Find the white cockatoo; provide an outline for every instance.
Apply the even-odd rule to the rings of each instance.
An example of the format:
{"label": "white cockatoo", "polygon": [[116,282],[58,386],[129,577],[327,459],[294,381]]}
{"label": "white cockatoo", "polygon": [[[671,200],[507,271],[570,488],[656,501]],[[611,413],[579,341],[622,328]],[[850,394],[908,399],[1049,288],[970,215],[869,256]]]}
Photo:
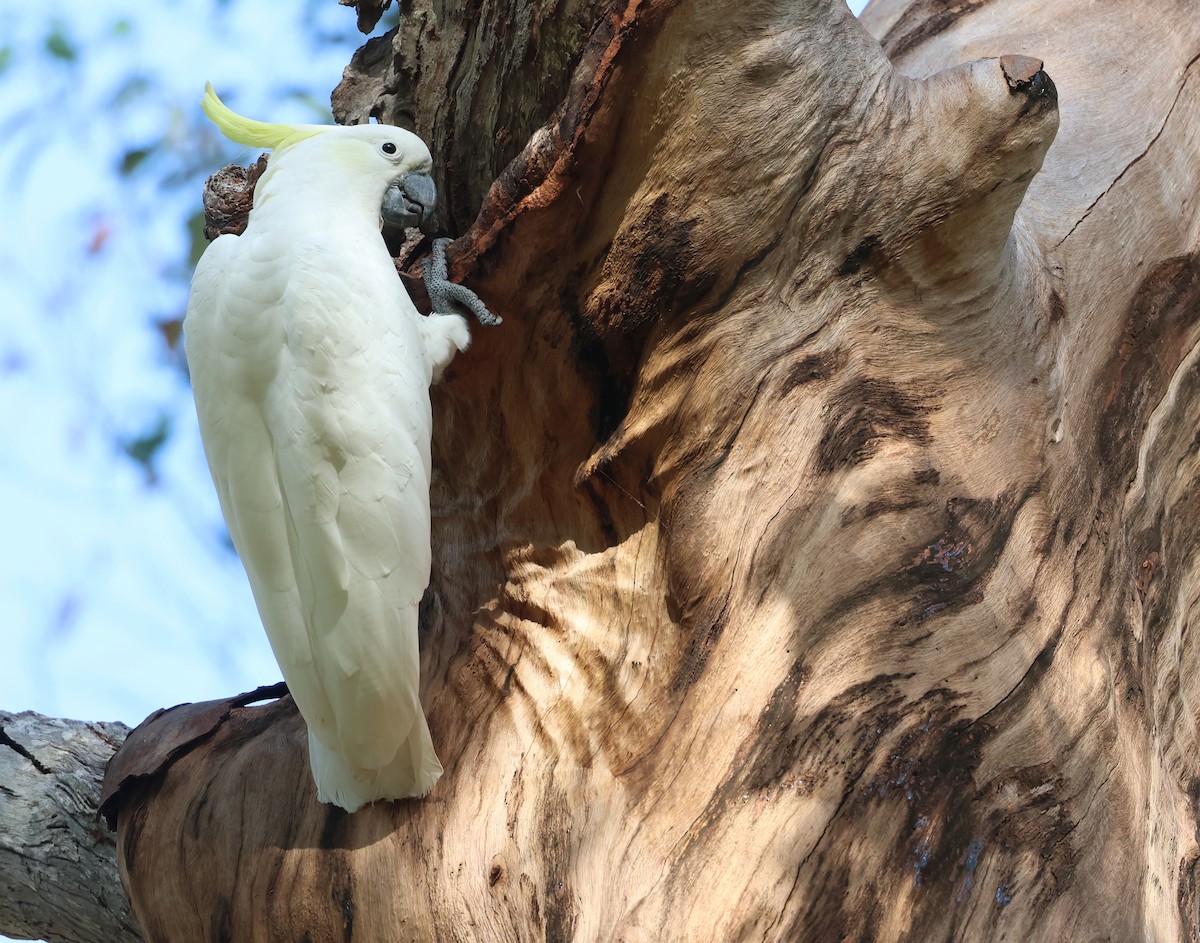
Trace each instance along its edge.
{"label": "white cockatoo", "polygon": [[273,125],[240,117],[222,104],[209,85],[202,106],[207,115],[232,141],[275,151],[255,190],[254,205],[243,235],[223,234],[210,245],[196,268],[185,322],[186,350],[204,447],[230,534],[245,566],[270,644],[307,726],[311,766],[320,799],[353,812],[369,801],[426,795],[442,772],[419,700],[418,606],[430,578],[430,384],[469,341],[468,323],[458,314],[420,315],[404,290],[380,233],[381,213],[391,223],[411,226],[429,221],[435,199],[430,150],[417,136],[394,126]]}

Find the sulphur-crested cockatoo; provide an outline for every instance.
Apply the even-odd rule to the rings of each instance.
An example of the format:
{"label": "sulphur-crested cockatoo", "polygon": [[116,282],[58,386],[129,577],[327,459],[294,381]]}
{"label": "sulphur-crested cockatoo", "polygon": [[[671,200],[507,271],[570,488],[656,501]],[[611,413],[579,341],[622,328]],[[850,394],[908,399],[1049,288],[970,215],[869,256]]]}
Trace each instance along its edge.
{"label": "sulphur-crested cockatoo", "polygon": [[402,286],[380,233],[381,212],[391,223],[411,226],[428,221],[435,200],[430,151],[417,136],[393,126],[272,125],[243,118],[223,105],[209,85],[203,111],[232,141],[273,150],[243,235],[222,235],[209,246],[196,268],[185,322],[186,349],[204,447],[229,531],[244,564],[272,648],[308,729],[310,759],[319,799],[352,811],[373,800],[425,795],[442,772],[418,697],[418,605],[430,579],[430,383],[469,341],[468,326],[459,314],[419,315]]}

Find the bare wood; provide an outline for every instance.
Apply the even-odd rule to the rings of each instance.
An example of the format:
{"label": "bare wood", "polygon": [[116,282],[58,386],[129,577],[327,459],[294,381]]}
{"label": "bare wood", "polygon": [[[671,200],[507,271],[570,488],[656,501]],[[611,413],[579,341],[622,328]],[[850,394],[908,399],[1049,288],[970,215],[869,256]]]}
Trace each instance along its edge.
{"label": "bare wood", "polygon": [[[301,722],[288,701],[231,709],[205,739],[178,751],[121,798],[119,859],[149,940],[709,940],[1183,940],[1197,937],[1197,652],[1196,428],[1200,425],[1200,225],[1193,200],[1200,189],[1200,24],[1186,0],[1167,0],[1149,17],[1141,5],[1003,0],[959,5],[881,0],[860,25],[834,0],[752,0],[731,10],[715,0],[612,3],[596,22],[556,111],[496,179],[451,259],[505,321],[456,362],[436,398],[434,577],[423,613],[425,702],[447,773],[427,801],[374,806],[353,816],[314,803]],[[374,98],[384,119],[420,85],[420,45],[400,73],[380,59],[393,98]],[[451,192],[471,193],[496,153],[484,135],[476,162],[451,168]],[[446,80],[429,105],[459,100]]]}
{"label": "bare wood", "polygon": [[55,943],[137,943],[143,939],[136,926],[117,871],[115,837],[97,813],[101,782],[106,764],[129,730],[123,724],[52,719],[30,712],[15,714],[0,712],[0,933],[18,939],[40,939]]}

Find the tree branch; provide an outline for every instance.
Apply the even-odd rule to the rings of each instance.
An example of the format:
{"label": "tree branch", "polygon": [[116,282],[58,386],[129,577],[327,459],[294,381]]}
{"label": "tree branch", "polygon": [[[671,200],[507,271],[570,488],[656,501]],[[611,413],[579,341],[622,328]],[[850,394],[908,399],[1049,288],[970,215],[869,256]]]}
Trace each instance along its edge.
{"label": "tree branch", "polygon": [[108,761],[127,736],[128,729],[121,723],[86,722],[49,718],[30,712],[15,714],[0,712],[0,881],[0,932],[17,939],[41,939],[54,943],[135,943],[142,940],[120,881],[115,856],[115,837],[98,816],[100,785]]}

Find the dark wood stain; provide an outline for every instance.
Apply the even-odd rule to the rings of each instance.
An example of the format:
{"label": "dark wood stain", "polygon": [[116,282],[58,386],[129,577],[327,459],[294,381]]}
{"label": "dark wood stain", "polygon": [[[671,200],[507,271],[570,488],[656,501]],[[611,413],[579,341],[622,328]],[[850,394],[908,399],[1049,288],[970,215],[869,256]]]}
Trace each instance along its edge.
{"label": "dark wood stain", "polygon": [[1194,852],[1181,859],[1179,867],[1179,883],[1177,895],[1177,904],[1186,943],[1200,943],[1200,893],[1197,888],[1197,869],[1200,864],[1200,858]]}
{"label": "dark wood stain", "polygon": [[230,900],[223,895],[219,895],[215,903],[209,924],[210,930],[210,938],[213,943],[235,943],[232,933],[231,920],[231,907]]}
{"label": "dark wood stain", "polygon": [[602,337],[614,332],[627,332],[670,313],[686,310],[696,304],[716,283],[718,272],[699,268],[699,256],[692,243],[692,235],[699,220],[680,217],[671,207],[670,194],[659,194],[641,216],[620,232],[613,242],[602,269],[601,280],[619,287],[593,296],[587,307],[586,316],[593,330]]}
{"label": "dark wood stain", "polygon": [[[809,903],[776,939],[790,941],[830,941],[862,943],[875,943],[876,935],[871,920],[875,908],[864,908],[860,911],[851,905],[852,867],[846,860],[822,861],[823,867],[810,869],[812,896]],[[839,906],[829,906],[828,901],[837,901]],[[818,906],[816,901],[826,901],[825,906]]]}
{"label": "dark wood stain", "polygon": [[672,691],[683,691],[695,684],[701,677],[708,660],[722,634],[726,624],[725,600],[721,600],[715,605],[710,604],[704,607],[702,618],[694,619],[681,612],[673,596],[668,596],[666,600],[668,611],[674,621],[691,629],[690,637],[675,671],[671,687]]}
{"label": "dark wood stain", "polygon": [[[893,703],[882,713],[871,701],[858,697],[857,717],[871,717],[852,775],[852,783],[834,818],[842,822],[829,839],[811,852],[806,873],[813,889],[809,905],[798,913],[781,939],[875,939],[891,898],[915,888],[918,894],[947,893],[963,896],[973,890],[973,876],[986,845],[982,825],[969,798],[974,792],[974,779],[990,729],[959,716],[953,691],[934,689],[916,703]],[[829,896],[831,887],[848,885],[851,855],[845,846],[858,840],[856,822],[877,824],[881,807],[894,810],[900,821],[888,866],[878,872],[866,897]],[[942,908],[915,907],[911,939],[937,939],[946,915]],[[871,736],[871,729],[881,727],[888,734],[900,727],[904,732],[883,756],[878,736]],[[845,712],[853,714],[855,708],[846,703]],[[989,894],[990,889],[977,889],[976,893]]]}
{"label": "dark wood stain", "polygon": [[[1177,903],[1185,940],[1189,943],[1200,943],[1200,886],[1198,886],[1198,868],[1200,868],[1200,855],[1193,851],[1182,858],[1179,865],[1179,884],[1177,894]],[[1200,821],[1200,779],[1193,778],[1188,783],[1186,791],[1189,801],[1194,821]]]}
{"label": "dark wood stain", "polygon": [[1050,324],[1055,325],[1062,321],[1066,316],[1067,311],[1065,301],[1057,290],[1052,290],[1049,299],[1049,311],[1048,315]]}
{"label": "dark wood stain", "polygon": [[1019,499],[1003,498],[995,501],[954,497],[946,501],[944,529],[894,575],[893,585],[910,598],[909,614],[901,623],[924,620],[938,614],[959,610],[982,600],[983,594],[981,587],[1003,552],[1019,509],[1028,498],[1028,493]]}
{"label": "dark wood stain", "polygon": [[[839,621],[853,619],[863,605],[873,605],[881,599],[895,600],[897,612],[895,628],[912,627],[933,618],[952,614],[982,601],[985,584],[1001,556],[1021,507],[1037,490],[1040,485],[1036,483],[1021,495],[1009,495],[993,500],[952,497],[946,501],[940,528],[929,535],[924,546],[914,554],[907,553],[890,572],[851,587],[827,608]],[[774,579],[769,572],[757,576],[760,582]],[[772,548],[765,556],[786,552]],[[803,600],[798,597],[795,604],[802,608]]]}
{"label": "dark wood stain", "polygon": [[541,823],[538,834],[541,851],[540,859],[544,878],[543,891],[545,922],[545,943],[569,943],[574,937],[577,916],[574,892],[569,879],[570,856],[569,833],[571,818],[565,797],[555,789],[553,782],[548,784],[540,810]]}
{"label": "dark wood stain", "polygon": [[880,42],[890,59],[897,59],[919,44],[941,33],[966,16],[987,4],[990,0],[916,0],[891,27]]}
{"label": "dark wood stain", "polygon": [[[902,803],[908,819],[894,846],[893,886],[910,885],[926,893],[935,888],[949,888],[961,900],[973,892],[987,895],[989,890],[974,888],[974,875],[987,844],[972,798],[975,792],[974,780],[990,730],[958,715],[955,692],[937,688],[912,707],[913,718],[895,750],[890,753],[876,781],[874,801],[890,799],[893,804]],[[913,939],[932,939],[945,917],[937,908],[916,908]]]}
{"label": "dark wood stain", "polygon": [[860,523],[883,514],[898,513],[923,507],[926,502],[917,496],[891,496],[872,500],[860,508],[847,508],[841,516],[841,523],[843,527],[851,523]]}
{"label": "dark wood stain", "polygon": [[[757,790],[778,784],[792,772],[800,754],[800,735],[796,731],[796,702],[800,691],[808,681],[808,672],[802,660],[798,659],[792,665],[784,679],[773,691],[756,724],[740,787],[744,790]],[[782,742],[778,739],[782,736],[787,738]]]}
{"label": "dark wood stain", "polygon": [[[1060,770],[1049,764],[1038,765],[1007,771],[1002,779],[989,785],[981,798],[992,807],[983,826],[998,850],[1013,860],[1033,850],[1039,863],[1039,875],[1033,884],[1041,898],[1049,902],[1065,891],[1073,881],[1078,855],[1068,838],[1078,823]],[[1000,790],[1011,790],[1014,785],[1024,800],[1014,807],[998,798]]]}
{"label": "dark wood stain", "polygon": [[330,888],[333,904],[342,916],[342,943],[352,943],[355,915],[354,892],[354,875],[346,857],[338,854],[331,861],[332,871]]}
{"label": "dark wood stain", "polygon": [[791,365],[785,373],[778,386],[777,394],[780,398],[786,396],[799,387],[829,379],[844,366],[848,358],[847,352],[841,350],[807,355]]}
{"label": "dark wood stain", "polygon": [[1141,282],[1131,301],[1121,340],[1103,371],[1109,382],[1097,427],[1097,467],[1105,473],[1111,487],[1122,488],[1136,461],[1136,453],[1151,412],[1163,396],[1170,380],[1186,352],[1186,342],[1200,318],[1200,254],[1190,254],[1165,260],[1155,265]]}
{"label": "dark wood stain", "polygon": [[[716,787],[676,855],[677,868],[686,872],[692,859],[703,859],[710,841],[729,806],[738,804],[746,794],[792,787],[812,789],[829,777],[844,774],[853,783],[862,775],[880,742],[898,720],[901,703],[893,688],[895,676],[881,675],[843,691],[813,716],[801,718],[797,713],[797,697],[807,681],[807,668],[797,659],[760,714],[753,733],[743,741],[725,779]],[[818,869],[812,876],[816,885],[829,878],[829,874]],[[833,755],[838,757],[837,768],[825,764]],[[828,916],[829,908],[821,908],[821,913]],[[853,748],[845,749],[846,742],[853,742]],[[817,897],[825,896],[814,887]]]}
{"label": "dark wood stain", "polygon": [[[897,888],[913,882],[942,888],[960,883],[963,870],[978,863],[969,853],[980,831],[962,794],[971,791],[983,744],[992,731],[984,725],[973,726],[957,714],[954,692],[936,689],[916,703],[907,703],[894,692],[895,676],[882,675],[844,691],[810,720],[797,719],[796,699],[806,680],[806,670],[798,661],[774,692],[732,769],[736,771],[715,793],[700,821],[718,821],[725,805],[750,791],[768,790],[796,780],[797,775],[821,779],[822,757],[831,749],[840,757],[839,769],[827,773],[849,777],[848,791],[832,818],[842,823],[796,864],[811,893],[804,895],[812,903],[797,913],[779,939],[874,939],[886,911],[884,900]],[[851,856],[838,845],[855,839],[854,821],[863,821],[882,804],[900,803],[910,824],[900,831],[894,859],[900,867],[880,874],[865,898],[848,896]],[[880,760],[883,742],[900,727],[905,731]],[[699,835],[692,844],[703,845]]]}
{"label": "dark wood stain", "polygon": [[882,251],[882,239],[877,235],[872,235],[863,239],[846,257],[835,272],[838,277],[846,277],[859,274],[865,267],[868,271],[878,270],[886,264],[886,257]]}
{"label": "dark wood stain", "polygon": [[825,475],[850,468],[868,459],[876,452],[881,441],[886,438],[905,438],[923,445],[930,442],[928,414],[937,408],[932,397],[927,399],[902,389],[887,379],[871,377],[856,377],[843,386],[831,397],[825,412],[832,417],[817,448],[816,464],[819,471]]}

